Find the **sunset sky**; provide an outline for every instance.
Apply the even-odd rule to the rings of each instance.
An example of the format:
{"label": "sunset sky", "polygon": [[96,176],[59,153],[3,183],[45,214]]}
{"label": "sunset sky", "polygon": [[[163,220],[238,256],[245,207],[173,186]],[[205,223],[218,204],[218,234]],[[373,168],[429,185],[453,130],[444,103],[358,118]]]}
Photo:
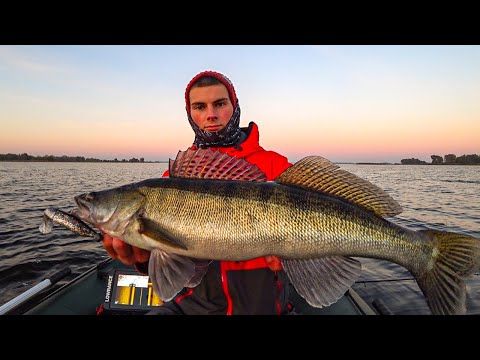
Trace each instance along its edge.
{"label": "sunset sky", "polygon": [[404,158],[418,158],[431,163],[431,155],[462,154],[480,154],[480,46],[378,45],[374,46],[320,45],[218,45],[214,46],[188,45],[129,46],[92,45],[20,46],[0,45],[0,153],[40,155],[78,155],[103,159],[144,157],[146,161],[167,160],[191,145],[194,137],[186,117],[184,91],[189,80],[200,71],[211,70],[222,72],[231,79],[236,89],[241,109],[241,127],[253,121],[259,125],[261,145],[266,149],[279,151],[293,161],[308,155],[320,155],[337,162],[399,162]]}

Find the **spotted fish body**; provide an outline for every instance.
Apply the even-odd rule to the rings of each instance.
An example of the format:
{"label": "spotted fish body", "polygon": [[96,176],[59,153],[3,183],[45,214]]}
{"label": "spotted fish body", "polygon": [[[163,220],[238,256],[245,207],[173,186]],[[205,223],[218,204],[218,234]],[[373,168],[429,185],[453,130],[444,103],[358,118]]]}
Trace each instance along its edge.
{"label": "spotted fish body", "polygon": [[152,240],[147,236],[139,236],[138,229],[143,226],[132,223],[125,230],[111,233],[150,250],[157,248],[186,256],[239,261],[269,254],[286,259],[306,259],[331,255],[348,255],[385,258],[390,261],[401,262],[405,255],[402,243],[419,242],[424,238],[414,232],[400,227],[371,213],[327,195],[281,185],[274,182],[253,183],[210,180],[168,179],[159,178],[138,183],[135,190],[144,196],[146,200],[142,208],[145,215],[170,242]]}
{"label": "spotted fish body", "polygon": [[272,254],[282,259],[282,264],[297,292],[313,306],[322,307],[337,301],[356,280],[361,270],[360,263],[351,257],[366,257],[387,260],[403,266],[413,274],[434,314],[464,314],[466,292],[464,280],[480,267],[480,240],[469,236],[431,230],[413,231],[397,225],[386,219],[401,212],[401,208],[396,201],[376,186],[340,168],[322,157],[313,156],[302,159],[284,172],[273,182],[266,182],[263,174],[254,166],[241,159],[231,158],[225,154],[202,149],[180,152],[176,160],[170,163],[170,178],[150,179],[116,188],[77,196],[77,216],[104,232],[134,245],[151,251],[149,271],[155,290],[162,300],[168,301],[184,287],[194,287],[201,281],[210,260],[244,260]]}

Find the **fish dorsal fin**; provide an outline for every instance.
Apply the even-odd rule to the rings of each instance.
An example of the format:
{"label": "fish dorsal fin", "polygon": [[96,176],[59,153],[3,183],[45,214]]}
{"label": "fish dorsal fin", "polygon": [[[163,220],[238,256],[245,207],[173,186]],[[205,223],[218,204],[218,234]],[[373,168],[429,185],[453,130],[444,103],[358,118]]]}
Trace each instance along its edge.
{"label": "fish dorsal fin", "polygon": [[169,169],[170,177],[183,178],[206,179],[235,180],[242,181],[251,181],[266,182],[266,176],[257,166],[248,162],[242,158],[233,157],[219,151],[214,151],[208,148],[206,149],[188,149],[185,151],[179,151],[175,160],[169,160]]}
{"label": "fish dorsal fin", "polygon": [[397,215],[403,211],[398,202],[377,186],[358,176],[342,169],[337,165],[320,156],[309,156],[302,159],[286,170],[278,177],[274,180],[279,184],[304,188],[304,189],[322,192],[335,196],[361,206],[366,209],[382,217],[389,217]]}

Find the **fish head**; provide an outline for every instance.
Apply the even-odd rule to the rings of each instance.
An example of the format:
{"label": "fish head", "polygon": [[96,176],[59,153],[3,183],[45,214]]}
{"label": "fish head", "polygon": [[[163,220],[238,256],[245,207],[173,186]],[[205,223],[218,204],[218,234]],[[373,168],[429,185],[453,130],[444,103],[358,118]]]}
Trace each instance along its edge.
{"label": "fish head", "polygon": [[120,236],[125,230],[132,220],[142,207],[145,201],[145,196],[132,186],[128,185],[108,190],[85,193],[74,197],[77,207],[74,211],[75,215],[99,229],[113,236]]}

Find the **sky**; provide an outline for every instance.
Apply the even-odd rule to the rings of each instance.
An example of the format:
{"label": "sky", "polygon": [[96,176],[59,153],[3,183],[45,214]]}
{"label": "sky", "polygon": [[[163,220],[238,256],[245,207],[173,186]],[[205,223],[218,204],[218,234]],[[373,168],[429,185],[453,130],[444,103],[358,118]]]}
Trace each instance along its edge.
{"label": "sky", "polygon": [[241,110],[240,126],[245,127],[252,121],[259,125],[261,146],[279,152],[294,162],[305,156],[319,155],[335,162],[385,162],[398,163],[407,157],[431,162],[431,155],[463,154],[480,154],[480,45],[470,45],[162,45],[0,45],[0,154],[12,153],[16,154],[95,157],[101,159],[120,159],[143,158],[147,161],[162,161],[174,158],[179,150],[184,150],[192,144],[194,137],[186,116],[184,94],[187,83],[198,73],[205,70],[219,71],[231,79],[236,90]]}

